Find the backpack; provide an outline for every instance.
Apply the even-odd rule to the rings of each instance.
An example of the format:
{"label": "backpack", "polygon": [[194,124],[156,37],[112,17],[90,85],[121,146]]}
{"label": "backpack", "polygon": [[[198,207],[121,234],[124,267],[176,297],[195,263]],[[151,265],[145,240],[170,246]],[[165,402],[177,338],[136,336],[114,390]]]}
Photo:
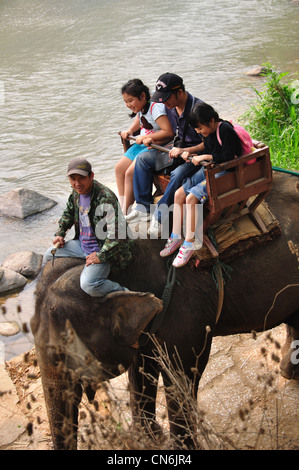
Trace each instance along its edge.
{"label": "backpack", "polygon": [[[243,127],[238,124],[234,124],[231,122],[236,133],[241,141],[242,147],[242,155],[245,155],[252,152],[254,149],[253,143],[251,138],[249,134]],[[220,136],[219,128],[221,124],[221,122],[219,122],[216,132],[218,142],[222,147],[222,142]],[[253,159],[245,163],[249,165],[253,163],[257,160]]]}

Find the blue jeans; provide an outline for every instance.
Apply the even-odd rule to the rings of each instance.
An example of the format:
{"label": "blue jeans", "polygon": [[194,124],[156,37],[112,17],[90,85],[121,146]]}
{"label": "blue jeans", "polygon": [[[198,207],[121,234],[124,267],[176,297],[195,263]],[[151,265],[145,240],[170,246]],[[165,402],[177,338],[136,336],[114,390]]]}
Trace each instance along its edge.
{"label": "blue jeans", "polygon": [[[137,205],[137,210],[142,210],[142,206],[145,207],[148,212],[150,211],[150,205],[153,203],[152,192],[153,177],[155,173],[155,161],[158,150],[152,149],[152,150],[139,154],[136,160],[133,179],[134,195]],[[163,204],[169,207],[173,204],[175,191],[181,186],[184,179],[194,174],[199,169],[190,162],[186,162],[172,171],[170,175],[170,181],[162,198],[159,201],[154,215],[161,223],[161,211],[159,211],[159,206]]]}
{"label": "blue jeans", "polygon": [[[87,266],[85,265],[80,277],[80,286],[83,291],[93,297],[103,297],[110,292],[127,290],[116,282],[107,279],[110,272],[110,264],[106,262],[104,263],[99,263]],[[68,240],[63,247],[57,249],[54,257],[74,257],[84,259],[89,255],[83,251],[81,247],[80,240]],[[50,247],[46,252],[44,256],[45,261],[50,261],[53,257],[51,251],[53,247]]]}

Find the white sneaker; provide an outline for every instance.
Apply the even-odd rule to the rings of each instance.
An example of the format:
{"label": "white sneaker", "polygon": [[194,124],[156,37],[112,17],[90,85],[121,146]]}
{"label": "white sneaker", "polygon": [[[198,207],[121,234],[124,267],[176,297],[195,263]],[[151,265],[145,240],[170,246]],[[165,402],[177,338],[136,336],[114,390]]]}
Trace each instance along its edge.
{"label": "white sneaker", "polygon": [[136,219],[137,222],[137,218],[140,221],[146,221],[150,220],[150,214],[149,212],[139,211],[135,209],[125,216],[126,221],[129,222]]}
{"label": "white sneaker", "polygon": [[148,235],[155,237],[159,237],[160,236],[162,231],[162,227],[158,220],[153,216],[148,230]]}
{"label": "white sneaker", "polygon": [[185,246],[185,244],[183,244],[180,249],[179,252],[173,262],[172,265],[177,268],[185,266],[188,262],[192,256],[194,252],[194,243],[190,248]]}

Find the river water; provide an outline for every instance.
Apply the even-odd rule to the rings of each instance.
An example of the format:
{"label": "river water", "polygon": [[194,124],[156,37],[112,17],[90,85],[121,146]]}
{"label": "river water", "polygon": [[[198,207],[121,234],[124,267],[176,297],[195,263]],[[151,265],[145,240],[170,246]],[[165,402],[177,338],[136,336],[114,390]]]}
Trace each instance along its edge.
{"label": "river water", "polygon": [[[299,37],[298,33],[299,5],[291,0],[203,0],[199,1],[155,0],[143,5],[134,0],[0,0],[0,52],[1,58],[0,81],[0,150],[1,166],[0,195],[20,187],[32,189],[56,200],[58,205],[50,211],[21,220],[0,217],[0,264],[9,253],[29,249],[42,254],[51,242],[57,221],[69,193],[69,185],[65,175],[68,161],[75,156],[84,156],[91,161],[97,179],[115,189],[114,167],[122,153],[118,131],[129,126],[128,112],[122,100],[120,88],[130,78],[140,77],[153,91],[157,77],[168,70],[181,75],[188,90],[194,95],[213,105],[222,117],[235,118],[244,112],[255,98],[253,87],[262,88],[262,79],[245,76],[244,72],[269,60],[277,71],[289,71],[292,75],[299,71]],[[16,319],[16,305],[22,304],[21,321],[27,321],[32,316],[34,283],[30,283],[20,295],[4,297],[0,301],[7,308],[6,319]]]}

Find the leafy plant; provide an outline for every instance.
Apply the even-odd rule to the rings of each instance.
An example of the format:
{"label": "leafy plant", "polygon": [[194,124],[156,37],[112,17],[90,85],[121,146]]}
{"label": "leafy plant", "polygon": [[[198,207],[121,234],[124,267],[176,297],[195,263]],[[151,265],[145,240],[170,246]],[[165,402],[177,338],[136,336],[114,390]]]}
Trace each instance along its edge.
{"label": "leafy plant", "polygon": [[257,102],[251,106],[248,112],[244,114],[241,118],[252,138],[263,142],[269,146],[273,166],[278,166],[285,169],[295,170],[299,170],[299,101],[297,97],[299,90],[299,81],[286,81],[287,73],[278,73],[272,68],[271,64],[264,64],[266,71],[264,73],[266,80],[262,91],[254,89],[257,96]]}

